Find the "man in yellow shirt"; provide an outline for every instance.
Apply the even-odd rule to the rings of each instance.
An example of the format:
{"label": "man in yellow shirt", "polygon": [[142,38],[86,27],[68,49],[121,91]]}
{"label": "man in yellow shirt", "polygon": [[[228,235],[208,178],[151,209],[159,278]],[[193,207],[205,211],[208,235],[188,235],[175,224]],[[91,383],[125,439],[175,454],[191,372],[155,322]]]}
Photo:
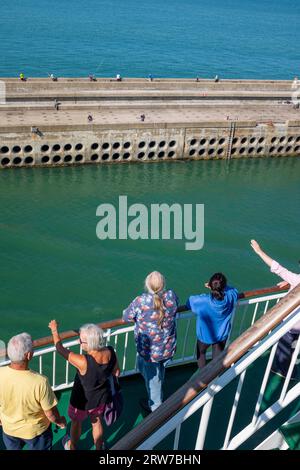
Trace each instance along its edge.
{"label": "man in yellow shirt", "polygon": [[8,356],[12,363],[8,366],[0,367],[0,417],[3,429],[3,440],[5,445],[8,450],[21,450],[26,444],[30,450],[51,450],[52,444],[52,437],[51,422],[62,428],[66,428],[66,419],[59,414],[57,407],[57,400],[46,377],[29,369],[29,362],[33,355],[33,344],[30,334],[23,333],[11,338],[8,344],[7,351]]}

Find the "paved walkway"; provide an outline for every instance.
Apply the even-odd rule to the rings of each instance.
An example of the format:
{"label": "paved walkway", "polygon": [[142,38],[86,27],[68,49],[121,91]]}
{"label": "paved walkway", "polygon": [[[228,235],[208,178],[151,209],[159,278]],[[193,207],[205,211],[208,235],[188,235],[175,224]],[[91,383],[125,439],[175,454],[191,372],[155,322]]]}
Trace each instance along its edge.
{"label": "paved walkway", "polygon": [[29,125],[29,126],[58,125],[84,125],[88,123],[88,114],[91,114],[93,118],[92,124],[111,125],[130,124],[131,126],[141,122],[140,118],[141,114],[145,114],[145,120],[143,125],[158,123],[195,123],[205,121],[225,121],[229,120],[250,121],[266,121],[283,122],[287,120],[300,120],[300,110],[293,109],[292,105],[283,104],[255,105],[229,105],[215,104],[210,106],[202,105],[190,107],[174,107],[159,108],[146,106],[136,108],[130,107],[126,109],[116,107],[106,108],[81,107],[81,109],[66,109],[63,105],[60,110],[36,108],[28,110],[24,109],[9,111],[0,111],[0,126],[11,127]]}
{"label": "paved walkway", "polygon": [[[102,80],[90,83],[86,80],[72,79],[53,82],[46,79],[30,79],[25,83],[11,79],[6,81],[7,95],[7,103],[0,105],[0,127],[41,126],[80,126],[88,124],[88,114],[92,114],[91,124],[109,126],[128,125],[132,127],[141,122],[140,115],[145,114],[144,126],[156,124],[196,123],[223,121],[271,121],[283,123],[288,120],[300,120],[300,109],[295,109],[292,103],[291,81],[222,81],[218,83],[206,80],[198,83],[193,80],[164,80],[151,83],[144,80],[129,79],[119,83]],[[59,103],[59,111],[55,110],[55,95]]]}

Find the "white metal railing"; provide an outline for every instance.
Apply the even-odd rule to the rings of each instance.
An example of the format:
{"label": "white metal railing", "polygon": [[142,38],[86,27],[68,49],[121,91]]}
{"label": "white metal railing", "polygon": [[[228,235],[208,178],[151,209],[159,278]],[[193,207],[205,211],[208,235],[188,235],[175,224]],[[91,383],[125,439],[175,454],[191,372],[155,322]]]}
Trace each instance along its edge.
{"label": "white metal railing", "polygon": [[[51,345],[35,351],[33,361],[37,361],[36,366],[39,372],[47,375],[54,390],[59,390],[70,388],[73,384],[74,368],[70,367],[68,362],[63,359],[57,354],[55,346]],[[231,332],[228,342],[232,342],[236,338],[259,318],[266,313],[269,308],[280,300],[287,293],[279,293],[251,299],[240,300],[237,305],[233,318]],[[107,344],[111,344],[116,350],[121,370],[121,376],[125,376],[137,374],[134,338],[134,325],[129,326],[122,326],[106,330],[105,335],[107,339]],[[196,339],[195,330],[195,315],[190,312],[177,314],[177,351],[169,367],[191,362],[196,360],[195,342],[190,339]],[[79,339],[78,338],[64,342],[64,346],[72,350],[80,351]],[[9,364],[10,361],[6,360],[0,363],[0,367]]]}
{"label": "white metal railing", "polygon": [[[137,449],[142,450],[151,450],[174,431],[173,449],[177,451],[184,422],[197,412],[202,412],[197,434],[193,446],[197,450],[202,450],[205,446],[205,442],[216,395],[235,379],[239,379],[232,398],[232,405],[221,449],[226,450],[237,449],[262,428],[266,424],[300,396],[300,382],[292,385],[291,376],[300,351],[300,334],[297,340],[287,375],[283,381],[279,396],[270,403],[267,409],[262,410],[262,404],[270,376],[272,364],[279,340],[285,334],[300,320],[300,306],[298,306],[287,318],[263,339],[250,349],[239,361],[217,378],[203,391],[148,437]],[[249,422],[238,432],[233,432],[236,417],[241,398],[241,394],[247,373],[257,360],[268,353],[268,357],[262,379],[259,387],[257,399]],[[213,432],[218,433],[216,427]]]}

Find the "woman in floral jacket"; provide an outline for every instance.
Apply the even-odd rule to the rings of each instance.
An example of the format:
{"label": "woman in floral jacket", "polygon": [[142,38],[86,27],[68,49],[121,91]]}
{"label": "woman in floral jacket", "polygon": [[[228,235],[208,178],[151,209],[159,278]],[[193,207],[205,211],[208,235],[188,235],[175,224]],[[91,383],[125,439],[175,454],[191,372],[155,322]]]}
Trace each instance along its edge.
{"label": "woman in floral jacket", "polygon": [[144,378],[146,387],[148,394],[148,410],[153,411],[161,404],[163,399],[162,392],[162,386],[164,378],[166,364],[174,355],[176,348],[176,313],[178,305],[178,299],[174,291],[165,289],[165,281],[164,277],[161,273],[154,271],[148,275],[145,281],[145,292],[134,299],[129,306],[123,313],[123,319],[127,322],[135,322],[135,338],[138,355],[138,368]]}

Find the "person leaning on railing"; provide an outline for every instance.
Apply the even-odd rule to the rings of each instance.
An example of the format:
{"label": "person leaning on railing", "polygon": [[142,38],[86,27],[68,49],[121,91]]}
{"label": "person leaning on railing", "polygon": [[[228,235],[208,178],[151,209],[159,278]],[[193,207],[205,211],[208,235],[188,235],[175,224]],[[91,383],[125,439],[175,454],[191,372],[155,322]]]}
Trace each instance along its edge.
{"label": "person leaning on railing", "polygon": [[[287,374],[296,342],[300,333],[300,322],[298,322],[294,325],[293,329],[288,332],[279,340],[273,364],[272,365],[272,371],[277,374],[285,378]],[[284,287],[290,286],[289,292],[300,283],[300,274],[294,273],[288,270],[282,266],[263,251],[257,241],[251,239],[251,246],[255,252],[270,268],[270,271],[284,280],[277,285]],[[296,381],[297,373],[297,368],[295,366],[292,372],[291,379]]]}
{"label": "person leaning on railing", "polygon": [[123,312],[123,320],[126,322],[135,322],[135,330],[134,332],[138,356],[137,359],[137,366],[145,381],[145,384],[148,395],[148,402],[146,405],[141,399],[140,404],[147,412],[154,411],[162,403],[163,399],[162,387],[165,374],[165,367],[167,363],[174,355],[176,348],[176,313],[178,305],[178,299],[173,289],[165,290],[165,281],[164,277],[161,273],[154,271],[148,275],[145,281],[145,292],[134,299],[128,307]]}
{"label": "person leaning on railing", "polygon": [[62,345],[58,331],[58,323],[53,319],[49,324],[53,337],[57,352],[67,360],[71,364],[76,367],[77,371],[70,399],[70,404],[68,410],[68,414],[71,420],[71,425],[70,438],[67,434],[63,440],[63,445],[66,450],[75,450],[81,434],[82,428],[82,422],[89,416],[92,426],[92,430],[93,438],[96,450],[102,450],[104,447],[102,418],[107,406],[111,404],[112,400],[112,392],[110,382],[111,375],[119,376],[120,371],[116,354],[114,350],[111,346],[106,347],[103,331],[100,327],[94,324],[86,324],[81,327],[79,331],[81,348],[87,354],[77,354],[69,350]]}
{"label": "person leaning on railing", "polygon": [[31,337],[28,333],[22,333],[11,338],[8,344],[7,351],[11,364],[0,368],[0,417],[3,429],[3,439],[6,449],[11,450],[20,450],[27,444],[28,450],[51,450],[53,434],[52,436],[51,422],[62,428],[66,428],[66,419],[60,415],[57,409],[57,400],[46,377],[36,372],[29,369],[29,363],[33,356],[33,343]]}
{"label": "person leaning on railing", "polygon": [[221,273],[215,273],[204,286],[210,289],[210,294],[201,294],[189,296],[186,305],[186,310],[192,310],[196,317],[197,353],[198,364],[199,368],[205,367],[206,363],[206,353],[208,348],[212,345],[212,357],[214,358],[224,350],[230,332],[232,315],[238,299],[238,291],[233,287],[228,287],[226,277]]}

